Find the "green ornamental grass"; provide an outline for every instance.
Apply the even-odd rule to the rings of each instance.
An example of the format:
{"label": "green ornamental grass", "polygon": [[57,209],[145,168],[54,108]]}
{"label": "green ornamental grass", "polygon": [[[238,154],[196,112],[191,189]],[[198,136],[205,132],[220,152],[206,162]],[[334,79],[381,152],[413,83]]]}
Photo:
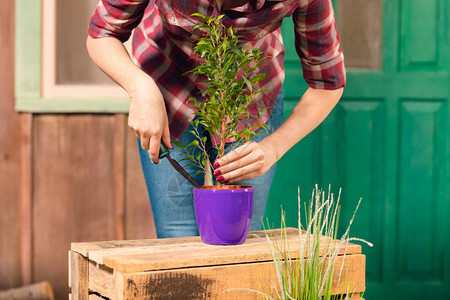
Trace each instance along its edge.
{"label": "green ornamental grass", "polygon": [[[372,247],[371,243],[358,238],[350,238],[349,232],[362,199],[360,199],[349,223],[343,235],[338,239],[338,231],[341,190],[336,200],[329,188],[328,195],[316,185],[309,204],[304,203],[304,219],[302,219],[300,195],[300,189],[298,193],[298,227],[305,230],[299,230],[300,250],[299,257],[305,259],[291,259],[291,254],[287,240],[286,227],[283,211],[282,216],[281,245],[276,245],[274,237],[266,236],[270,248],[277,273],[279,288],[272,287],[273,293],[269,287],[262,289],[263,299],[284,299],[309,300],[316,299],[331,300],[351,298],[357,287],[346,281],[346,264],[336,265],[339,252],[344,251],[343,257],[345,258],[348,243],[352,241],[360,241]],[[343,286],[338,295],[332,295],[333,276],[336,270],[339,274],[337,286]]]}
{"label": "green ornamental grass", "polygon": [[[336,200],[329,189],[327,194],[316,185],[312,193],[311,200],[308,204],[300,202],[300,189],[298,193],[298,215],[299,253],[295,256],[303,259],[294,259],[292,254],[287,236],[284,211],[282,211],[281,237],[265,235],[271,252],[277,276],[277,282],[272,282],[271,286],[260,286],[260,290],[242,289],[260,294],[263,300],[330,300],[347,299],[351,298],[357,288],[353,283],[347,281],[347,269],[344,263],[337,265],[338,254],[342,255],[345,263],[346,250],[349,242],[357,241],[363,242],[372,248],[372,244],[362,239],[349,237],[349,232],[362,199],[360,199],[349,223],[343,235],[338,239],[338,226],[339,222],[341,189]],[[341,287],[341,291],[332,291],[333,275],[338,271],[338,279],[335,285]],[[302,219],[302,204],[304,210]]]}

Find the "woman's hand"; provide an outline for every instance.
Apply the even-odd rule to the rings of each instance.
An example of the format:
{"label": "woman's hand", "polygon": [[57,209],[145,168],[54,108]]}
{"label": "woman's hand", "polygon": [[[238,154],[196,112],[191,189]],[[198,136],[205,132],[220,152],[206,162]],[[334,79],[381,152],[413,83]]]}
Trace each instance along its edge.
{"label": "woman's hand", "polygon": [[134,64],[124,46],[118,39],[111,37],[107,37],[95,39],[88,36],[86,43],[89,54],[98,67],[123,88],[127,91],[131,99],[129,111],[128,125],[135,131],[136,135],[141,141],[141,145],[144,150],[150,150],[150,154],[151,160],[155,163],[159,163],[159,150],[161,138],[168,148],[172,148],[170,140],[170,136],[168,124],[167,114],[163,97],[158,87],[152,78]]}
{"label": "woman's hand", "polygon": [[133,129],[136,135],[139,139],[141,143],[141,147],[145,150],[149,150],[151,160],[155,163],[159,163],[159,151],[161,138],[167,147],[173,149],[170,139],[170,135],[166,110],[163,97],[157,85],[148,75],[147,78],[136,80],[136,83],[133,87],[133,91],[129,93],[131,100],[129,111],[128,122],[129,127]]}
{"label": "woman's hand", "polygon": [[276,163],[277,159],[273,145],[265,139],[258,143],[251,141],[246,143],[230,152],[216,161],[213,167],[215,168],[214,174],[219,182],[228,183],[234,183],[246,180],[260,176],[269,170],[272,165]]}

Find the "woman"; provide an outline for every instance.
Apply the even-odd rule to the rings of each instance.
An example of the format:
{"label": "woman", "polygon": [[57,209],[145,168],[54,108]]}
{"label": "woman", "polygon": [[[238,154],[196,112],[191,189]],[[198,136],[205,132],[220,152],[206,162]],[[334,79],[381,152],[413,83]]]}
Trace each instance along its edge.
{"label": "woman", "polygon": [[[260,88],[270,90],[270,92],[259,94],[258,102],[261,107],[270,107],[262,115],[259,121],[268,124],[269,132],[255,137],[253,141],[238,147],[223,157],[216,160],[213,167],[217,182],[252,184],[255,188],[253,218],[250,230],[259,230],[274,172],[276,162],[293,146],[321,123],[340,99],[345,83],[345,70],[331,0],[117,0],[100,0],[90,21],[87,48],[92,59],[104,72],[127,91],[131,99],[128,123],[139,139],[140,156],[150,198],[158,238],[198,235],[192,199],[192,186],[175,171],[165,159],[159,162],[158,155],[161,141],[172,149],[172,156],[180,159],[181,150],[171,145],[171,138],[187,143],[190,135],[182,135],[189,125],[186,119],[194,117],[186,102],[190,96],[199,97],[197,85],[198,79],[184,74],[193,68],[196,62],[192,49],[195,42],[204,32],[194,28],[201,20],[190,15],[197,12],[207,16],[224,15],[223,22],[226,27],[232,26],[235,32],[250,49],[257,46],[268,58],[267,63],[258,71],[266,73],[266,78],[260,84]],[[304,78],[309,86],[289,117],[282,123],[282,107],[284,71],[283,67],[284,47],[279,29],[283,19],[292,16],[295,29],[295,47],[301,59]],[[122,43],[129,38],[134,28],[132,60]],[[193,175],[196,170],[190,167],[189,172]]]}

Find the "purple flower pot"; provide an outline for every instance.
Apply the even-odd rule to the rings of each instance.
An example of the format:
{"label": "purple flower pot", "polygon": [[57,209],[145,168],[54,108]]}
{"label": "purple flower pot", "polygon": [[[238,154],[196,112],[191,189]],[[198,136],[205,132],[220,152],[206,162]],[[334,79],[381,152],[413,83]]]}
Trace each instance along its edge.
{"label": "purple flower pot", "polygon": [[253,187],[247,186],[226,186],[227,189],[218,190],[211,186],[194,188],[194,204],[197,223],[200,235],[203,242],[207,244],[220,245],[232,245],[244,243],[248,235],[252,215],[253,201]]}

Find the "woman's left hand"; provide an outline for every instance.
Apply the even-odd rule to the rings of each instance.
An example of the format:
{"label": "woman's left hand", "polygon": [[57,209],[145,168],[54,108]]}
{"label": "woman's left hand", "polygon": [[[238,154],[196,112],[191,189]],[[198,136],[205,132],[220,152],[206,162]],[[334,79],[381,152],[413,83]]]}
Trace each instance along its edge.
{"label": "woman's left hand", "polygon": [[213,168],[215,169],[214,174],[218,182],[225,183],[234,183],[239,182],[260,176],[269,170],[272,165],[276,163],[277,159],[275,150],[272,144],[265,140],[258,143],[252,141],[248,142],[237,148],[220,158],[214,163]]}

